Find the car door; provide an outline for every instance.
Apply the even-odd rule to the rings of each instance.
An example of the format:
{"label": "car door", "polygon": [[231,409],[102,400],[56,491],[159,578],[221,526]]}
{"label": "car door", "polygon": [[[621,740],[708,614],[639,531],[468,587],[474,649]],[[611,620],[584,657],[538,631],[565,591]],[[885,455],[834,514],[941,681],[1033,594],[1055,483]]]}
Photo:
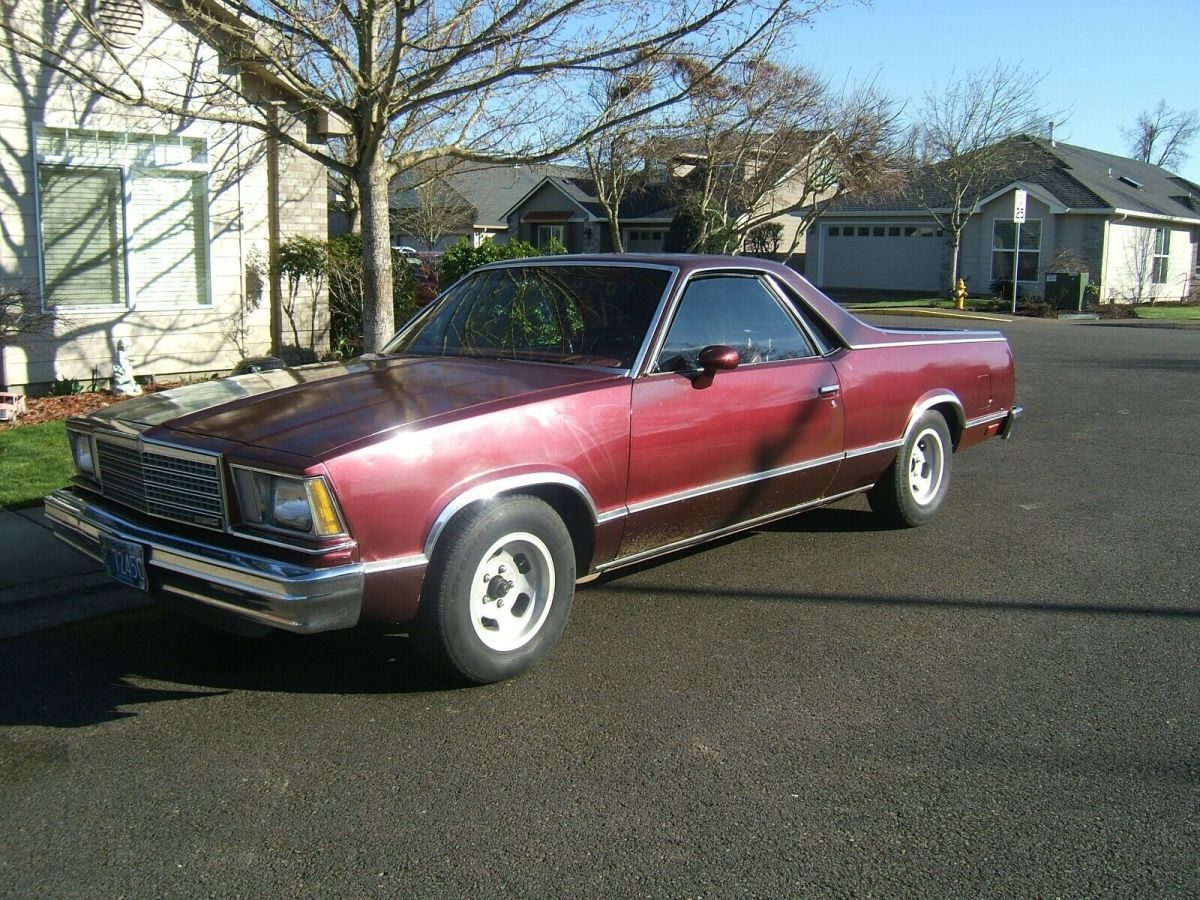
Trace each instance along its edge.
{"label": "car door", "polygon": [[[664,339],[643,375],[633,383],[627,523],[620,555],[625,558],[726,529],[822,498],[836,471],[842,455],[843,419],[837,375],[771,285],[758,276],[724,273],[692,278],[686,286]],[[739,361],[735,369],[703,372],[697,363],[702,349],[713,346],[735,347]]]}

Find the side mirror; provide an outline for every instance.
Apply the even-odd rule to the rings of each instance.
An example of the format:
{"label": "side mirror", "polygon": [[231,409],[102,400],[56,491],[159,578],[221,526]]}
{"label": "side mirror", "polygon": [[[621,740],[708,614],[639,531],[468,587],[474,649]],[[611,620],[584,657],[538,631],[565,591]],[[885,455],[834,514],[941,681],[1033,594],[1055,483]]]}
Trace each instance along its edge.
{"label": "side mirror", "polygon": [[718,371],[725,371],[734,369],[739,365],[740,359],[738,351],[734,347],[723,345],[706,346],[698,355],[698,364],[705,375],[711,376]]}

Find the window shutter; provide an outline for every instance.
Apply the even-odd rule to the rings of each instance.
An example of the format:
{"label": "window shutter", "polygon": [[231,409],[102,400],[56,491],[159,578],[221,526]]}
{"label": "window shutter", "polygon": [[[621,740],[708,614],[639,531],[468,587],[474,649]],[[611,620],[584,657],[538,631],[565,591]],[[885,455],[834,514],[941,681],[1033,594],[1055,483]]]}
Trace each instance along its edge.
{"label": "window shutter", "polygon": [[55,306],[122,304],[126,301],[122,245],[124,236],[121,213],[122,176],[120,169],[91,167],[68,167],[42,164],[38,169],[46,303]]}

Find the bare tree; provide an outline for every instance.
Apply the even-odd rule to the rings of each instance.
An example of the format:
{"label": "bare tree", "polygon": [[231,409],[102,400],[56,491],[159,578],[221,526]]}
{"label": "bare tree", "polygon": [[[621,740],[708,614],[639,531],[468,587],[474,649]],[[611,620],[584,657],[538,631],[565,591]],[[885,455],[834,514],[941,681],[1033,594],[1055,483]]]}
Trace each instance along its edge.
{"label": "bare tree", "polygon": [[[363,240],[365,348],[375,350],[392,334],[392,265],[389,250],[388,186],[394,176],[428,160],[449,158],[481,162],[541,161],[559,155],[597,133],[681,101],[685,90],[666,80],[617,118],[592,116],[577,99],[593,79],[616,76],[652,53],[661,60],[688,53],[714,73],[735,55],[827,7],[837,0],[699,0],[683,4],[662,0],[500,0],[487,4],[464,0],[433,4],[394,0],[156,0],[156,4],[221,53],[221,67],[195,66],[193,60],[159,60],[178,69],[178,78],[153,86],[145,80],[144,55],[118,49],[90,18],[91,0],[60,0],[92,41],[62,42],[37,20],[3,19],[0,43],[55,69],[105,97],[170,116],[211,119],[258,128],[319,161],[356,186]],[[262,101],[273,96],[314,119],[337,120],[348,136],[340,151],[309,142],[278,124],[276,107]]]}
{"label": "bare tree", "polygon": [[951,249],[948,288],[951,292],[956,284],[963,231],[983,198],[999,187],[1029,156],[1033,147],[1026,141],[1012,140],[1017,134],[1033,131],[1046,115],[1036,99],[1036,91],[1045,75],[998,62],[990,68],[975,71],[927,92],[919,116],[918,136],[920,152],[917,171],[913,175],[911,191],[942,229],[950,233]]}
{"label": "bare tree", "polygon": [[1161,99],[1153,110],[1144,110],[1140,112],[1133,127],[1120,129],[1133,157],[1173,171],[1178,170],[1190,157],[1187,148],[1200,132],[1200,110],[1174,110]]}
{"label": "bare tree", "polygon": [[[663,128],[663,123],[648,117],[635,117],[598,133],[585,142],[582,149],[587,168],[593,182],[595,195],[609,223],[613,251],[625,252],[619,211],[623,201],[644,188],[647,183],[647,152],[655,134]],[[599,79],[593,86],[591,98],[596,108],[598,121],[620,120],[654,91],[655,67],[643,59],[640,64],[635,62],[628,70]],[[667,75],[678,75],[678,67],[674,67]]]}
{"label": "bare tree", "polygon": [[398,205],[393,208],[392,223],[395,231],[413,236],[428,251],[433,251],[444,237],[469,232],[474,224],[477,214],[475,208],[444,179],[436,175],[431,175],[405,190],[394,192],[394,196],[398,195]]}
{"label": "bare tree", "polygon": [[774,219],[790,213],[794,227],[785,254],[793,254],[815,218],[832,203],[849,192],[886,189],[899,181],[903,171],[903,133],[898,125],[899,107],[869,85],[841,96],[804,68],[778,65],[757,55],[729,69],[726,77],[708,77],[694,87],[690,101],[691,123],[680,133],[681,163],[690,159],[693,167],[679,181],[678,204],[697,224],[690,249],[739,253],[749,234]]}

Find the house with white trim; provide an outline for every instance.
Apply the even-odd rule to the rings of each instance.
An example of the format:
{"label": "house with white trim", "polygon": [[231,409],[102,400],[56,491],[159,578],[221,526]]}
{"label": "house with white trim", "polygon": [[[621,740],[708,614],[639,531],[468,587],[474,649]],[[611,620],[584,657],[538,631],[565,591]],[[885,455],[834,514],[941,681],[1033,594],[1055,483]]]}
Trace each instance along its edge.
{"label": "house with white trim", "polygon": [[[1022,137],[1028,151],[1015,155],[1011,169],[997,173],[967,222],[960,249],[959,272],[973,296],[988,296],[996,282],[1010,282],[1015,269],[1022,293],[1042,295],[1046,275],[1071,258],[1097,288],[1100,301],[1137,302],[1184,299],[1196,289],[1200,227],[1200,186],[1150,163],[1039,138]],[[809,233],[807,277],[835,297],[869,293],[944,294],[950,277],[950,237],[929,211],[949,212],[947,200],[914,184],[900,194],[844,198],[830,205]],[[1026,191],[1026,211],[1017,247],[1014,213],[1015,194]]]}
{"label": "house with white trim", "polygon": [[[168,377],[184,373],[226,371],[244,357],[283,352],[294,339],[290,311],[309,350],[328,347],[327,309],[322,296],[298,298],[311,308],[288,308],[268,273],[271,248],[290,234],[322,239],[327,235],[326,178],[323,168],[301,152],[250,127],[158,115],[99,96],[56,70],[7,48],[0,52],[0,287],[21,292],[51,316],[48,328],[2,349],[0,388],[37,391],[59,378],[107,386],[118,341],[127,343],[138,374]],[[205,80],[253,79],[148,0],[105,0],[91,4],[91,20],[82,24],[62,5],[19,0],[4,11],[6,30],[44,36],[50,46],[77,48],[99,68],[113,65],[86,24],[119,49],[121,62],[142,79],[150,94],[176,97],[189,74]],[[301,112],[278,85],[256,83],[277,119],[302,141],[319,142],[328,137],[329,118]]]}
{"label": "house with white trim", "polygon": [[[588,177],[568,175],[546,175],[508,209],[505,216],[511,237],[545,248],[553,239],[570,251],[581,253],[612,252],[614,246],[609,219],[595,193],[595,182]],[[666,181],[652,183],[622,198],[618,212],[624,246],[627,252],[660,252],[675,213]]]}
{"label": "house with white trim", "polygon": [[[771,178],[770,184],[757,184],[751,192],[760,192],[748,209],[732,210],[742,224],[779,225],[779,247],[785,254],[803,257],[807,211],[800,205],[822,201],[833,193],[837,185],[814,189],[827,181],[828,164],[821,149],[833,136],[827,131],[811,131],[785,145],[790,153],[786,168],[779,167],[778,150],[771,149],[773,135],[752,135],[754,146],[744,152],[739,162],[721,166],[720,179]],[[557,174],[541,179],[506,212],[510,235],[540,247],[555,239],[571,252],[611,252],[614,247],[611,222],[598,198],[595,181],[586,175]],[[680,191],[698,186],[708,155],[696,147],[674,146],[665,157],[646,160],[646,171],[653,176],[621,198],[618,213],[622,244],[627,252],[661,252],[676,211],[676,201]]]}

